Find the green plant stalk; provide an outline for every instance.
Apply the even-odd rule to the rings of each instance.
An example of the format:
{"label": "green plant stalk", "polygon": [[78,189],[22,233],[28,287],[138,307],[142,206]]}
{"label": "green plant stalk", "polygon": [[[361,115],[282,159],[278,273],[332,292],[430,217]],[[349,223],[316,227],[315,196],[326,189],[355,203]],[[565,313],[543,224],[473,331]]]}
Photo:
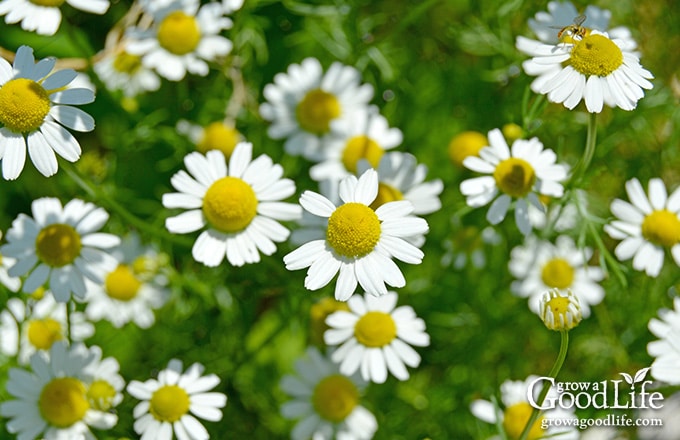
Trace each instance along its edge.
{"label": "green plant stalk", "polygon": [[[569,342],[569,335],[568,330],[560,330],[561,339],[560,350],[557,358],[553,366],[548,375],[550,378],[556,378],[563,365],[567,354]],[[540,411],[538,408],[534,407],[529,419],[522,432],[518,440],[526,440],[530,430],[538,418]],[[550,388],[550,387],[546,385],[542,389],[537,401],[538,407],[542,406]]]}
{"label": "green plant stalk", "polygon": [[595,152],[597,132],[597,113],[589,113],[585,151],[580,161],[576,166],[573,172],[571,180],[571,184],[578,184],[583,177],[591,162]]}

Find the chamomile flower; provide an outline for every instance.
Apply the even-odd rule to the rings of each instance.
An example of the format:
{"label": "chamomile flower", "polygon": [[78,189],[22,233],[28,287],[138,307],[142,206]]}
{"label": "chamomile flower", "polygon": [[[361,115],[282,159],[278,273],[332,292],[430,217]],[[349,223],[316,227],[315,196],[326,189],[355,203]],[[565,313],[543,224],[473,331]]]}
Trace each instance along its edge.
{"label": "chamomile flower", "polygon": [[71,105],[86,104],[94,101],[94,92],[85,88],[71,88],[67,87],[76,76],[76,72],[70,68],[52,72],[57,59],[47,58],[35,63],[32,49],[27,46],[21,46],[18,50],[12,67],[0,57],[0,140],[0,154],[3,176],[6,180],[14,180],[20,175],[24,167],[27,149],[33,163],[40,173],[48,177],[53,175],[59,170],[55,153],[70,162],[76,162],[82,153],[78,142],[65,127],[77,131],[86,132],[94,129],[94,120],[90,115]]}
{"label": "chamomile flower", "polygon": [[326,344],[340,347],[331,354],[331,359],[339,364],[340,372],[348,377],[359,370],[364,380],[383,384],[387,378],[388,371],[399,380],[406,380],[410,377],[406,365],[414,368],[419,365],[421,358],[411,345],[423,347],[428,346],[430,341],[429,336],[425,331],[425,322],[417,317],[413,309],[409,306],[396,307],[398,297],[395,292],[390,292],[380,297],[369,295],[362,296],[355,295],[348,300],[349,311],[338,311],[327,317],[326,322],[330,328],[323,334]]}
{"label": "chamomile flower", "polygon": [[89,378],[88,389],[86,394],[91,408],[100,411],[104,411],[111,412],[123,399],[122,391],[125,386],[125,382],[119,373],[120,365],[114,357],[102,358],[102,352],[101,348],[97,346],[89,347],[89,351],[92,356],[92,360],[85,368],[85,373]]}
{"label": "chamomile flower", "polygon": [[211,150],[220,150],[224,154],[226,158],[230,157],[234,149],[238,143],[245,141],[243,135],[232,125],[228,124],[223,121],[214,121],[205,126],[196,125],[185,120],[179,120],[176,127],[178,132],[188,137],[196,147],[198,151],[204,154]]}
{"label": "chamomile flower", "polygon": [[450,160],[459,167],[463,167],[463,162],[467,156],[477,156],[480,150],[489,144],[487,138],[481,133],[474,131],[464,131],[454,136],[449,143],[447,149]]}
{"label": "chamomile flower", "polygon": [[300,217],[301,209],[297,204],[279,202],[295,193],[295,183],[289,179],[281,179],[283,168],[264,154],[252,161],[252,143],[239,143],[230,158],[228,168],[223,153],[218,150],[212,150],[203,155],[195,151],[185,157],[184,162],[192,177],[182,169],[171,178],[171,183],[178,192],[163,195],[163,205],[167,208],[180,208],[187,209],[185,213],[166,219],[166,227],[172,233],[189,233],[208,227],[199,236],[192,249],[193,258],[209,267],[219,266],[225,256],[231,265],[237,266],[260,261],[260,253],[271,256],[276,250],[275,242],[283,242],[289,237],[289,231],[276,220],[294,220]]}
{"label": "chamomile flower", "polygon": [[163,77],[172,81],[181,81],[185,76],[187,71],[193,74],[205,76],[209,73],[209,67],[206,61],[214,61],[219,57],[227,55],[232,49],[232,42],[218,33],[232,26],[232,21],[225,16],[221,5],[217,3],[210,3],[200,7],[199,0],[174,0],[163,7],[150,9],[149,13],[153,15],[153,25],[147,30],[134,29],[130,31],[131,40],[125,49],[129,54],[141,56],[143,66],[154,69]]}
{"label": "chamomile flower", "polygon": [[658,311],[659,318],[652,318],[647,325],[651,333],[660,339],[648,343],[647,350],[649,355],[655,358],[651,366],[651,374],[656,379],[674,385],[680,385],[680,347],[677,342],[680,341],[680,296],[674,299],[674,309],[662,309]]}
{"label": "chamomile flower", "polygon": [[333,122],[351,116],[357,111],[366,107],[373,95],[373,87],[368,84],[360,84],[360,73],[352,67],[334,62],[324,74],[320,61],[308,57],[299,64],[290,64],[287,73],[279,73],[274,78],[274,82],[265,86],[263,94],[267,101],[260,106],[260,113],[264,119],[272,123],[268,129],[269,136],[274,139],[286,138],[285,151],[292,155],[300,155],[315,162],[325,159],[325,146],[330,136],[338,135],[336,127],[343,127]]}
{"label": "chamomile flower", "polygon": [[604,273],[600,267],[587,265],[594,252],[589,247],[578,248],[571,237],[564,235],[559,235],[554,244],[545,240],[541,240],[533,236],[528,237],[523,245],[515,247],[512,251],[509,266],[510,272],[517,280],[512,283],[511,288],[517,296],[529,298],[529,308],[535,313],[540,313],[539,302],[544,292],[554,288],[562,290],[570,289],[580,300],[581,308],[584,317],[588,317],[590,313],[590,306],[600,303],[604,297],[604,289],[598,283],[604,279]]}
{"label": "chamomile flower", "polygon": [[433,213],[441,208],[439,197],[444,187],[442,181],[438,179],[427,182],[425,180],[428,170],[426,165],[417,163],[416,157],[407,153],[391,152],[383,155],[378,164],[374,166],[366,160],[359,161],[356,174],[361,175],[368,169],[372,167],[377,170],[379,182],[378,195],[371,206],[375,209],[384,204],[392,201],[407,200],[413,204],[414,209],[413,213],[417,215],[424,215]]}
{"label": "chamomile flower", "polygon": [[83,341],[94,334],[94,325],[88,321],[82,312],[74,311],[70,312],[67,319],[67,303],[57,303],[52,295],[47,290],[38,301],[29,300],[28,304],[16,298],[9,299],[7,309],[1,314],[9,314],[10,319],[2,318],[1,337],[8,340],[7,346],[9,350],[3,352],[10,356],[18,355],[18,362],[26,365],[34,352],[41,351],[47,353],[55,342],[68,340],[75,341]]}
{"label": "chamomile flower", "polygon": [[653,78],[652,74],[640,65],[638,57],[629,50],[629,45],[623,40],[612,38],[606,33],[593,30],[581,38],[575,38],[568,42],[564,42],[553,45],[518,37],[516,45],[519,50],[533,57],[522,64],[527,75],[538,76],[531,84],[531,88],[534,92],[546,95],[549,101],[563,104],[567,109],[572,109],[583,100],[589,113],[601,113],[604,104],[630,111],[636,107],[638,102],[644,95],[643,89],[651,89],[654,85],[648,80]]}
{"label": "chamomile flower", "polygon": [[380,161],[386,151],[397,146],[402,142],[403,136],[400,130],[396,128],[390,128],[386,119],[378,113],[377,108],[371,107],[367,109],[359,109],[345,119],[332,122],[333,128],[338,133],[338,137],[330,137],[326,145],[324,160],[310,168],[310,176],[317,181],[332,179],[338,180],[352,174],[361,174],[358,168],[358,162],[362,160],[367,161],[370,167],[377,168]]}
{"label": "chamomile flower", "polygon": [[119,245],[120,239],[114,235],[98,232],[108,219],[108,214],[101,208],[75,198],[63,206],[58,199],[46,197],[34,200],[31,206],[33,218],[22,213],[16,218],[7,234],[8,243],[0,248],[2,254],[15,258],[17,262],[7,271],[12,276],[28,275],[23,284],[22,292],[31,293],[47,283],[56,300],[60,302],[67,302],[72,294],[79,298],[84,298],[86,289],[84,279],[87,278],[95,282],[103,283],[103,274],[115,268],[117,261],[104,250]]}
{"label": "chamomile flower", "polygon": [[539,302],[539,316],[548,329],[559,331],[571,330],[579,324],[583,317],[581,309],[581,303],[576,295],[570,290],[551,289],[543,294]]}
{"label": "chamomile flower", "polygon": [[220,380],[215,374],[203,375],[204,367],[196,362],[183,372],[182,362],[176,359],[171,359],[167,368],[159,372],[157,379],[150,379],[144,382],[134,380],[130,382],[127,388],[128,393],[140,401],[132,411],[135,418],[134,429],[143,439],[172,440],[173,434],[179,439],[209,439],[208,432],[198,419],[216,422],[222,419],[222,408],[226,405],[227,397],[221,392],[207,392],[219,384]]}
{"label": "chamomile flower", "polygon": [[[21,282],[20,278],[10,276],[7,271],[9,267],[10,267],[15,263],[14,259],[0,254],[0,284],[8,289],[13,292],[17,292],[21,286]],[[2,238],[2,233],[0,230],[0,238]]]}
{"label": "chamomile flower", "polygon": [[116,50],[106,52],[104,56],[93,65],[93,69],[109,91],[121,90],[124,95],[128,97],[133,97],[148,91],[154,91],[159,89],[160,85],[160,79],[156,73],[142,64],[142,59],[140,56],[131,54],[126,51],[124,45]]}
{"label": "chamomile flower", "polygon": [[375,170],[369,169],[358,178],[349,175],[339,183],[339,196],[343,203],[337,206],[325,197],[315,192],[305,191],[300,198],[300,203],[304,209],[316,216],[327,220],[325,228],[317,231],[316,238],[283,257],[287,270],[297,270],[309,267],[305,281],[305,287],[310,290],[317,290],[327,285],[339,271],[335,289],[335,299],[345,301],[353,294],[358,284],[369,294],[382,295],[388,293],[385,284],[395,287],[403,287],[406,281],[392,257],[410,264],[420,264],[424,255],[422,251],[408,242],[407,238],[424,234],[429,230],[426,220],[412,216],[413,206],[409,201],[389,202],[374,210],[370,206],[378,195],[378,176]]}
{"label": "chamomile flower", "polygon": [[100,15],[105,13],[108,9],[110,5],[109,0],[4,0],[0,2],[0,15],[5,15],[5,23],[10,24],[21,22],[22,29],[32,32],[33,31],[40,35],[54,35],[60,26],[62,16],[60,7],[64,2],[77,9],[87,12]]}
{"label": "chamomile flower", "polygon": [[663,181],[658,178],[649,179],[648,188],[648,195],[646,195],[638,179],[634,178],[626,182],[626,189],[630,203],[616,198],[611,205],[611,212],[618,218],[603,228],[613,239],[622,240],[615,249],[615,254],[619,260],[623,261],[633,258],[632,266],[635,270],[644,271],[648,276],[657,277],[663,267],[665,250],[669,250],[676,264],[680,267],[680,188],[676,189],[669,197]]}
{"label": "chamomile flower", "polygon": [[[30,360],[31,371],[13,368],[9,373],[9,380],[6,386],[7,392],[15,398],[0,404],[0,415],[10,418],[6,425],[8,431],[17,435],[19,439],[31,440],[37,438],[48,440],[71,439],[94,439],[90,426],[99,429],[111,429],[117,422],[117,416],[109,411],[111,407],[104,411],[98,407],[92,397],[97,395],[90,365],[101,351],[89,349],[80,343],[70,347],[61,342],[53,344],[48,356],[42,353],[35,353]],[[120,379],[116,374],[99,378],[113,383]]]}
{"label": "chamomile flower", "polygon": [[[472,402],[470,409],[474,416],[485,422],[495,424],[499,423],[503,428],[507,438],[515,440],[519,438],[530,417],[533,409],[527,396],[531,394],[536,403],[541,389],[542,382],[530,389],[533,383],[539,378],[535,376],[530,376],[524,381],[516,381],[506,380],[500,387],[502,406],[500,415],[497,412],[497,408],[492,402],[480,399]],[[566,440],[576,440],[580,437],[577,426],[564,426],[560,424],[552,424],[545,430],[541,425],[543,420],[558,419],[576,419],[574,413],[557,406],[556,408],[543,411],[532,426],[526,439],[533,440],[546,437],[553,437]],[[556,399],[560,396],[555,389],[551,387],[546,397],[548,399]]]}
{"label": "chamomile flower", "polygon": [[306,352],[306,358],[299,358],[295,364],[296,375],[285,375],[280,384],[281,389],[294,399],[281,405],[281,413],[285,419],[300,420],[291,431],[291,438],[295,440],[306,440],[311,438],[319,440],[346,439],[350,440],[371,439],[377,429],[377,422],[373,414],[360,405],[360,397],[365,384],[358,375],[346,376],[340,373],[337,366],[315,348],[309,347]]}
{"label": "chamomile flower", "polygon": [[460,186],[461,193],[466,197],[467,206],[480,207],[493,201],[486,215],[487,220],[495,226],[504,219],[513,200],[515,200],[515,220],[518,228],[525,235],[531,231],[532,227],[528,217],[528,203],[541,210],[545,210],[539,199],[540,195],[559,197],[563,196],[563,188],[560,182],[567,178],[567,166],[555,164],[556,156],[552,150],[544,148],[541,142],[536,137],[528,140],[519,139],[514,141],[511,148],[509,148],[500,130],[495,128],[488,135],[489,145],[481,150],[478,156],[467,157],[463,163],[466,168],[488,175],[464,180]]}
{"label": "chamomile flower", "polygon": [[110,321],[116,327],[121,327],[131,321],[141,328],[150,328],[155,322],[154,310],[163,306],[169,297],[169,292],[165,285],[167,280],[159,273],[162,257],[156,254],[152,249],[141,246],[137,235],[131,235],[124,240],[119,248],[112,249],[111,253],[118,262],[117,268],[104,275],[104,284],[88,283],[88,290],[86,300],[88,304],[85,312],[89,319],[96,321],[103,319]]}

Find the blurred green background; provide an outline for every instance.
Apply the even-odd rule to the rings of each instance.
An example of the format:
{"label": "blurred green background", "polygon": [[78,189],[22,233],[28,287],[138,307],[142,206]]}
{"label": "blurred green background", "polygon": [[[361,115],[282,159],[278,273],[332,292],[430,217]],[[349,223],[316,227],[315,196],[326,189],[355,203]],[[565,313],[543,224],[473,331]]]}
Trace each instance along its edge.
{"label": "blurred green background", "polygon": [[[486,208],[468,210],[457,186],[472,174],[450,163],[446,148],[453,135],[466,130],[487,131],[513,122],[557,152],[559,161],[574,165],[584,149],[587,116],[581,104],[574,112],[550,103],[531,115],[522,101],[538,99],[527,90],[532,79],[520,70],[524,56],[513,48],[516,35],[532,36],[526,20],[546,8],[546,1],[371,0],[295,2],[246,0],[244,7],[233,15],[234,27],[225,34],[236,44],[231,56],[206,77],[188,76],[180,83],[164,81],[160,90],[139,97],[132,111],[119,94],[106,91],[91,71],[90,76],[98,88],[96,103],[84,107],[98,122],[94,132],[78,136],[85,155],[75,166],[91,179],[92,192],[86,192],[62,171],[48,180],[28,164],[17,182],[0,181],[0,230],[6,231],[18,213],[29,212],[32,199],[53,195],[65,202],[76,197],[95,202],[112,213],[107,230],[121,235],[140,226],[116,214],[114,204],[122,204],[141,222],[161,230],[168,213],[160,203],[162,194],[171,191],[170,176],[182,167],[182,157],[195,148],[173,128],[180,118],[204,124],[224,118],[224,109],[234,90],[233,77],[242,79],[244,95],[235,125],[254,146],[255,156],[264,152],[283,165],[300,192],[317,187],[308,177],[309,161],[284,155],[281,141],[269,139],[258,111],[263,88],[279,72],[309,56],[317,57],[325,68],[335,61],[355,66],[376,89],[373,101],[394,127],[402,129],[405,140],[398,150],[412,153],[430,168],[428,179],[439,178],[445,183],[441,210],[426,217],[431,227],[420,266],[400,265],[408,282],[400,292],[400,304],[410,304],[426,322],[432,345],[418,350],[424,360],[405,383],[390,377],[385,385],[370,385],[362,402],[378,419],[377,439],[484,439],[494,434],[493,427],[475,419],[468,410],[471,400],[497,395],[500,383],[548,373],[559,348],[559,334],[547,330],[522,299],[510,294],[509,251],[523,241],[510,216],[497,229],[503,238],[498,245],[484,247],[487,267],[457,270],[441,264],[447,241],[459,243],[464,227],[484,229]],[[288,399],[277,387],[282,374],[292,372],[292,363],[309,342],[309,306],[332,293],[333,285],[314,293],[303,289],[304,271],[286,272],[281,259],[293,247],[281,244],[278,253],[253,266],[205,268],[190,257],[190,237],[175,239],[141,234],[169,255],[174,269],[172,300],[157,313],[157,325],[146,331],[129,325],[119,330],[102,321],[88,344],[102,346],[105,356],[116,356],[125,380],[146,380],[177,356],[187,365],[199,361],[223,379],[218,389],[229,397],[222,422],[204,424],[215,438],[286,438],[294,423],[280,418],[279,405]],[[606,108],[598,118],[598,146],[584,185],[593,214],[606,221],[612,198],[626,198],[622,184],[630,178],[662,177],[670,191],[680,184],[678,83],[680,14],[674,0],[643,2],[615,0],[593,3],[612,12],[611,25],[628,25],[640,47],[642,65],[655,75],[654,86],[633,112]],[[662,273],[655,280],[631,269],[629,262],[622,265],[627,285],[610,276],[603,283],[608,295],[572,333],[570,351],[560,379],[578,381],[602,381],[651,365],[645,345],[653,339],[646,326],[660,307],[669,307],[680,286],[680,271],[668,257]],[[91,57],[103,47],[107,32],[126,12],[132,2],[115,0],[105,16],[85,15],[65,5],[62,27],[53,39],[25,33],[16,25],[0,24],[0,47],[14,51],[21,43],[33,46],[37,57]],[[117,409],[120,421],[112,431],[98,434],[100,439],[133,438],[132,409],[137,402],[128,395]],[[0,358],[0,386],[12,364]],[[12,293],[0,289],[0,307]],[[605,244],[612,250],[616,243],[602,233]],[[595,247],[591,236],[580,234],[588,246]],[[0,422],[0,438],[9,437]],[[574,2],[581,11],[590,3]],[[0,401],[9,398],[2,387]]]}

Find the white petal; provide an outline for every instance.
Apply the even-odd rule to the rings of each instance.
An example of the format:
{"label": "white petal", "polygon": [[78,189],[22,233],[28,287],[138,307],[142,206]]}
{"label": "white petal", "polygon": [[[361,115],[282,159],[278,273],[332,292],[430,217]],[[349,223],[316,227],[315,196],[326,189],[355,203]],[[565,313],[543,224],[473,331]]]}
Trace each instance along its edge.
{"label": "white petal", "polygon": [[93,130],[95,125],[94,118],[85,112],[75,107],[56,105],[50,109],[49,114],[62,124],[76,131],[87,132]]}

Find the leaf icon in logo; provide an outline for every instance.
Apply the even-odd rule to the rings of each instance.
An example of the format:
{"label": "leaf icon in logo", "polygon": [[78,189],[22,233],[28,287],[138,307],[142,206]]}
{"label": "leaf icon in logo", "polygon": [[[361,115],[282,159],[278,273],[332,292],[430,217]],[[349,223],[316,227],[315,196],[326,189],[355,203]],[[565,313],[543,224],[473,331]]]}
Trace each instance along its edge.
{"label": "leaf icon in logo", "polygon": [[626,373],[618,373],[622,376],[623,376],[626,382],[631,385],[634,386],[634,381],[632,376]]}
{"label": "leaf icon in logo", "polygon": [[638,370],[635,375],[634,380],[635,383],[641,382],[644,380],[647,373],[650,369],[652,367],[649,367]]}

